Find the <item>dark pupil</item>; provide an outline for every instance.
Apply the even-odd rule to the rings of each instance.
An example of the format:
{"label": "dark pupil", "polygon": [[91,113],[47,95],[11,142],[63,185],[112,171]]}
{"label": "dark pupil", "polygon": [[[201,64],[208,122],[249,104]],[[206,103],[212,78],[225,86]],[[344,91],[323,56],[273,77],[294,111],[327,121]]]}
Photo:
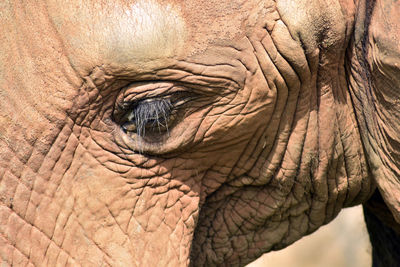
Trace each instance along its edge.
{"label": "dark pupil", "polygon": [[132,119],[136,126],[136,131],[138,135],[144,137],[146,133],[146,129],[152,131],[158,130],[161,134],[162,131],[168,130],[168,121],[171,114],[172,106],[170,99],[155,99],[142,101],[135,105],[132,110],[133,114],[133,119]]}

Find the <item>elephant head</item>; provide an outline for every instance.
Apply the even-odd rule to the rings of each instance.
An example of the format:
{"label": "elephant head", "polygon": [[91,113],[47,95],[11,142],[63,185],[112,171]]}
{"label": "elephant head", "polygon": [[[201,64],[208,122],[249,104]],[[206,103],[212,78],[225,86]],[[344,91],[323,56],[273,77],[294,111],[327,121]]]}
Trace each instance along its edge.
{"label": "elephant head", "polygon": [[166,266],[242,266],[268,251],[283,248],[331,221],[345,207],[366,203],[377,187],[395,218],[399,223],[399,131],[397,91],[398,80],[398,28],[400,24],[395,18],[400,6],[390,1],[351,1],[225,0],[213,1],[121,0],[115,1],[7,0],[0,4],[0,228],[0,258],[11,265]]}

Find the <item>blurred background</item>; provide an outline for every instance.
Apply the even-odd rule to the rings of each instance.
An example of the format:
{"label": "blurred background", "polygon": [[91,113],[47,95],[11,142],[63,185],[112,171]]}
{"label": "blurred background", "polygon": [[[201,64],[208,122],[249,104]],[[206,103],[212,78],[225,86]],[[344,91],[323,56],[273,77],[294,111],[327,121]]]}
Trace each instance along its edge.
{"label": "blurred background", "polygon": [[314,233],[303,238],[287,248],[282,250],[265,254],[257,260],[246,267],[366,267],[371,266],[371,247],[368,235],[364,221],[363,213],[361,205],[356,207],[348,208],[341,211],[337,218],[329,224],[322,227]]}

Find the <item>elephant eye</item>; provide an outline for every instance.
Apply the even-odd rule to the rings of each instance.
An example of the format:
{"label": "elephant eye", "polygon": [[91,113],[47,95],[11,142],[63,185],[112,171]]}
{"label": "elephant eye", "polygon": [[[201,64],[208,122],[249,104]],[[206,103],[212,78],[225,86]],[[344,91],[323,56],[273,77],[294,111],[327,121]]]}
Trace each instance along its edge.
{"label": "elephant eye", "polygon": [[161,134],[167,132],[169,128],[173,122],[176,116],[174,114],[174,106],[171,102],[171,98],[155,98],[151,99],[143,100],[131,106],[126,114],[122,120],[121,126],[125,133],[136,133],[138,136],[145,137],[146,133],[157,133]]}

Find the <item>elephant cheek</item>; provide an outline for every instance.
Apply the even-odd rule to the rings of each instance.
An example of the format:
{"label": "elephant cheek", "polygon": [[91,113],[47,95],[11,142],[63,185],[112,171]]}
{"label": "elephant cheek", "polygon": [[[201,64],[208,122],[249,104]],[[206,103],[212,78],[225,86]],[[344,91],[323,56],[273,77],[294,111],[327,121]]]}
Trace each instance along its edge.
{"label": "elephant cheek", "polygon": [[123,177],[105,168],[93,159],[86,157],[78,170],[70,179],[72,186],[68,185],[71,191],[69,195],[74,199],[73,210],[76,220],[76,228],[66,233],[74,242],[69,243],[71,255],[76,255],[80,258],[77,262],[95,262],[99,259],[112,265],[131,266],[187,266],[189,262],[189,256],[190,246],[198,215],[199,196],[186,185],[179,185],[172,179],[168,181],[164,180],[159,177],[146,178],[138,177]]}

